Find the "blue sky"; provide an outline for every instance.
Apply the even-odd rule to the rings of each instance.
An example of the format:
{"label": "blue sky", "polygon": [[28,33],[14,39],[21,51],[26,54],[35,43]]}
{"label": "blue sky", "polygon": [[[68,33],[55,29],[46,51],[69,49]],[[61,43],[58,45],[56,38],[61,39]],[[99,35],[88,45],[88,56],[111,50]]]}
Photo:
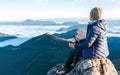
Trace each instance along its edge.
{"label": "blue sky", "polygon": [[20,20],[24,20],[28,18],[33,19],[39,19],[56,18],[70,18],[74,17],[83,18],[88,18],[89,16],[89,12],[92,8],[97,7],[102,7],[103,9],[103,18],[120,18],[120,0],[0,0],[0,21],[9,21]]}

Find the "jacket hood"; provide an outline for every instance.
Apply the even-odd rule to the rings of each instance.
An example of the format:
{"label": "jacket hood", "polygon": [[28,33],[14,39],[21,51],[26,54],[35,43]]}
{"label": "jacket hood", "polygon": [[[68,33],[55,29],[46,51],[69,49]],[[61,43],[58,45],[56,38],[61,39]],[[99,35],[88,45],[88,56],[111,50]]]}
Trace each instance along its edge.
{"label": "jacket hood", "polygon": [[106,30],[107,26],[107,24],[105,20],[103,19],[101,20],[95,20],[91,22],[88,22],[88,25],[96,25],[103,30]]}

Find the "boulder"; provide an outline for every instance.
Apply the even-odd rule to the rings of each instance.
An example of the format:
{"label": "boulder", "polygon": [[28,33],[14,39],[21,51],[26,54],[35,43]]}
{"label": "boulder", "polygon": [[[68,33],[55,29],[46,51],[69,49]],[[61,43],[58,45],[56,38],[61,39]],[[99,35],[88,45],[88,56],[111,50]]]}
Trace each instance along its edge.
{"label": "boulder", "polygon": [[[110,60],[106,58],[104,59],[84,59],[80,60],[72,70],[66,74],[64,75],[118,75],[118,74],[114,66]],[[48,71],[47,75],[57,75],[56,72],[56,70],[60,68],[62,64],[57,64],[56,66],[50,69],[50,71]]]}

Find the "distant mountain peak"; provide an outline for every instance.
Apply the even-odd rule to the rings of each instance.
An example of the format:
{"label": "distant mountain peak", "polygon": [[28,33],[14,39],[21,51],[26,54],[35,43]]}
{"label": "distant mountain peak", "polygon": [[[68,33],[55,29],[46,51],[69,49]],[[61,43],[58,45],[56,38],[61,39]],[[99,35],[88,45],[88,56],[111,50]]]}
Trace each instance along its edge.
{"label": "distant mountain peak", "polygon": [[49,32],[44,33],[47,35],[53,35]]}
{"label": "distant mountain peak", "polygon": [[67,43],[68,42],[64,40],[54,35],[53,35],[49,32],[48,32],[44,34],[33,38],[27,41],[20,45],[20,47],[24,47],[35,48],[40,48],[47,47],[51,47],[55,48],[55,45],[59,45],[61,48],[63,43]]}
{"label": "distant mountain peak", "polygon": [[[83,39],[86,37],[86,31],[79,28],[78,29],[74,29],[65,33],[57,34],[58,33],[52,34],[61,38],[65,38],[68,39],[79,33],[80,38]],[[78,33],[78,31],[79,31],[79,32]]]}
{"label": "distant mountain peak", "polygon": [[11,39],[13,39],[18,38],[16,36],[7,34],[5,33],[1,33],[0,31],[0,42],[3,41]]}
{"label": "distant mountain peak", "polygon": [[23,22],[30,22],[34,20],[28,19],[27,19]]}

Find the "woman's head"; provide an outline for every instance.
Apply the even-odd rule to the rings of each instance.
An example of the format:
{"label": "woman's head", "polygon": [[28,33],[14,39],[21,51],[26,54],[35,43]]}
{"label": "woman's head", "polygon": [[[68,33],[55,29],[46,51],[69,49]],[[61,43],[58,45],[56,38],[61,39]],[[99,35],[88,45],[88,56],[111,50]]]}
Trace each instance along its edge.
{"label": "woman's head", "polygon": [[102,13],[102,8],[94,7],[96,8],[93,8],[90,12],[90,19],[91,21],[96,20],[97,20],[101,19]]}

